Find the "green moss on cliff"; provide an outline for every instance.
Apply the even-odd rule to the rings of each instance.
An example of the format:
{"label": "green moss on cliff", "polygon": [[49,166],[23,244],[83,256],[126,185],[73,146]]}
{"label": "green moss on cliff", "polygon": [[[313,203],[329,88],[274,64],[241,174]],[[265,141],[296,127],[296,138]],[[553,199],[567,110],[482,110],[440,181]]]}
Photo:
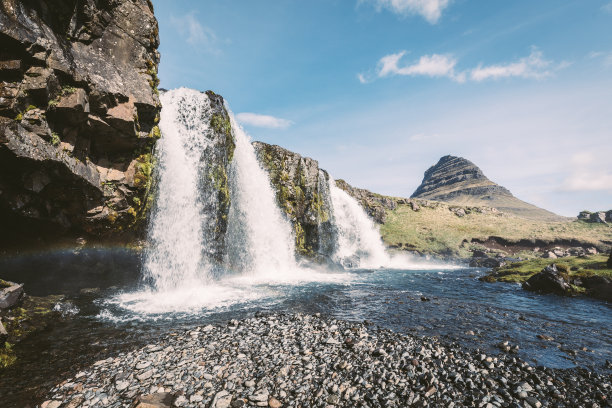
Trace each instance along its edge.
{"label": "green moss on cliff", "polygon": [[329,213],[324,209],[325,205],[324,200],[320,192],[319,192],[313,196],[312,202],[312,206],[315,211],[318,215],[320,222],[324,223],[329,221],[330,217]]}
{"label": "green moss on cliff", "polygon": [[229,208],[230,204],[230,198],[228,178],[225,168],[222,164],[216,165],[211,173],[211,175],[214,187],[218,194],[218,198],[220,207],[221,216],[224,220],[228,219],[226,213]]}
{"label": "green moss on cliff", "polygon": [[229,115],[224,111],[224,115],[220,114],[213,114],[211,118],[210,125],[216,132],[224,134],[225,136],[226,153],[227,155],[228,161],[232,161],[235,148],[235,143],[234,138],[232,132],[231,123],[229,119]]}
{"label": "green moss on cliff", "polygon": [[294,230],[295,236],[296,250],[299,254],[308,256],[313,254],[312,248],[306,246],[306,239],[305,232],[300,222],[294,222]]}
{"label": "green moss on cliff", "polygon": [[149,132],[149,137],[155,140],[157,140],[161,138],[161,133],[160,129],[158,125],[155,125],[152,129],[150,133]]}

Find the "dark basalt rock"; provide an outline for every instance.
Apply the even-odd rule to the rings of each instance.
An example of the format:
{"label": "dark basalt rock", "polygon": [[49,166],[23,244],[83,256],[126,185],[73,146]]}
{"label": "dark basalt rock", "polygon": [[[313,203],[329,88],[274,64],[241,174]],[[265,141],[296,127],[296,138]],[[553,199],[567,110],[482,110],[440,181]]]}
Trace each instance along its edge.
{"label": "dark basalt rock", "polygon": [[11,282],[4,281],[0,281],[0,309],[5,309],[13,307],[21,298],[24,295],[23,284],[19,284]]}
{"label": "dark basalt rock", "polygon": [[317,161],[287,150],[279,146],[254,141],[253,145],[260,162],[269,173],[272,186],[276,191],[277,201],[293,225],[296,239],[296,249],[299,254],[307,256],[316,261],[324,262],[325,257],[331,255],[334,251],[331,201],[328,190],[329,176],[327,172],[319,168]]}
{"label": "dark basalt rock", "polygon": [[571,286],[558,270],[555,264],[550,264],[540,272],[534,275],[525,282],[523,283],[522,287],[527,290],[545,293],[553,293],[563,295],[571,293]]}
{"label": "dark basalt rock", "polygon": [[148,208],[153,162],[151,153],[160,132],[156,125],[160,108],[157,92],[158,30],[151,3],[146,0],[59,0],[51,2],[40,0],[24,1],[2,0],[0,4],[0,230],[12,232],[3,236],[13,241],[20,237],[30,240],[43,234],[53,237],[66,234],[116,237],[120,235],[139,236]]}

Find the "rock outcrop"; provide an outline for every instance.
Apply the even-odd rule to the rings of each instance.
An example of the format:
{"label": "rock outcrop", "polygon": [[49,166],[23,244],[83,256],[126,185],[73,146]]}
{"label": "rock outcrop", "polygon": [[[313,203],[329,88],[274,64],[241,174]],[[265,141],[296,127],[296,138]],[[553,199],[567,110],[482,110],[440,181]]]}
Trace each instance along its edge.
{"label": "rock outcrop", "polygon": [[528,203],[522,201],[513,196],[509,190],[489,180],[478,167],[470,161],[463,158],[448,155],[441,158],[437,164],[429,168],[425,173],[421,184],[410,197],[437,201],[466,206],[482,206],[498,208],[498,210],[526,218],[541,220],[560,220],[562,217]]}
{"label": "rock outcrop", "polygon": [[299,254],[310,257],[323,256],[329,256],[333,252],[332,225],[330,217],[332,213],[331,202],[328,189],[329,177],[327,172],[319,168],[317,161],[287,150],[281,147],[260,142],[254,142],[253,145],[259,160],[265,169],[269,172],[271,183],[276,192],[277,201],[293,225],[296,241],[296,249]]}
{"label": "rock outcrop", "polygon": [[0,230],[12,232],[3,235],[14,239],[20,234],[33,238],[46,233],[55,236],[66,233],[97,236],[140,235],[148,208],[153,162],[152,149],[160,134],[158,126],[160,106],[157,92],[158,28],[149,0],[59,0],[51,2],[40,0],[24,1],[0,0]]}
{"label": "rock outcrop", "polygon": [[599,212],[581,211],[577,218],[579,220],[591,223],[599,223],[603,224],[612,223],[612,210],[606,211],[597,211]]}
{"label": "rock outcrop", "polygon": [[523,283],[522,287],[527,290],[543,293],[553,293],[561,295],[571,294],[571,287],[566,276],[563,276],[561,272],[559,272],[555,264],[549,265],[540,272],[534,275],[525,282]]}
{"label": "rock outcrop", "polygon": [[[336,181],[336,185],[358,201],[372,219],[380,224],[384,224],[386,220],[386,210],[394,210],[397,206],[396,199],[371,192],[367,190],[353,187],[344,180],[340,179]],[[416,202],[413,204],[419,206]]]}

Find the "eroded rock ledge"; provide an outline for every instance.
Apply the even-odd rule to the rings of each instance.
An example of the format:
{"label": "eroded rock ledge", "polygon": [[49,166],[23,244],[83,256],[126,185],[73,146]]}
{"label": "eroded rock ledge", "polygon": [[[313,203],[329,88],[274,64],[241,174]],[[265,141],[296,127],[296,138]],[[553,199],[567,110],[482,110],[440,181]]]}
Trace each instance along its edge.
{"label": "eroded rock ledge", "polygon": [[46,234],[55,236],[69,232],[97,236],[140,235],[148,207],[153,164],[152,151],[156,140],[160,135],[158,126],[160,106],[157,92],[158,28],[150,0],[87,0],[27,1],[1,0],[0,6],[0,225],[2,230],[13,232],[12,240],[18,235],[34,237]]}

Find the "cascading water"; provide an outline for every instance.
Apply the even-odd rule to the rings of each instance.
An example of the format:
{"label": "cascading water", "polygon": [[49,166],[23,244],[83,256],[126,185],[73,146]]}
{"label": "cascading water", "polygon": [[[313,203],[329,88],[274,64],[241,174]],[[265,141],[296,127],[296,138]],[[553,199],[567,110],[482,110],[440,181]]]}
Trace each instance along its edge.
{"label": "cascading water", "polygon": [[318,174],[318,183],[317,190],[321,200],[320,205],[325,209],[330,209],[323,214],[328,216],[326,220],[324,217],[319,217],[317,229],[319,238],[318,253],[324,256],[331,256],[337,251],[337,231],[334,218],[333,207],[330,190],[330,178],[326,171],[319,169]]}
{"label": "cascading water", "polygon": [[203,156],[210,144],[207,136],[211,131],[208,120],[203,120],[209,116],[210,100],[206,94],[190,89],[182,88],[164,93],[161,98],[164,107],[161,112],[160,128],[163,135],[157,145],[158,172],[159,176],[157,195],[148,233],[151,246],[146,250],[143,277],[158,291],[166,291],[175,289],[180,286],[200,285],[209,279],[210,265],[203,249],[207,244],[204,231],[209,223],[209,215],[203,211],[205,196],[201,194],[201,175],[205,169]]}
{"label": "cascading water", "polygon": [[[234,148],[229,164],[228,135],[225,125],[212,129],[211,124],[223,109],[216,97],[193,90],[182,88],[164,93],[161,97],[163,105],[160,125],[163,136],[157,144],[158,178],[155,207],[150,221],[148,233],[150,244],[144,255],[143,277],[146,284],[141,290],[119,294],[108,301],[109,308],[101,312],[102,317],[112,319],[114,315],[110,310],[115,304],[140,316],[148,313],[185,312],[216,308],[267,299],[278,299],[279,290],[272,285],[293,285],[302,282],[345,282],[351,274],[324,272],[298,265],[295,254],[295,240],[291,224],[279,207],[268,175],[259,162],[249,137],[229,113]],[[348,267],[370,268],[393,267],[394,260],[386,252],[377,229],[357,202],[338,187],[325,171],[320,171],[317,188],[324,208],[334,210],[320,220],[318,231],[320,235],[318,252]],[[220,228],[219,219],[227,228]],[[284,286],[280,293],[288,291]]]}
{"label": "cascading water", "polygon": [[230,193],[232,201],[229,216],[227,248],[228,263],[235,269],[251,274],[275,275],[291,273],[297,269],[295,257],[295,242],[290,224],[281,213],[275,198],[267,172],[260,165],[249,137],[235,120],[230,112],[232,129],[234,133],[236,146],[230,170]]}
{"label": "cascading water", "polygon": [[333,210],[333,215],[336,233],[336,250],[333,256],[334,260],[346,267],[373,268],[385,267],[391,265],[391,260],[383,245],[379,231],[356,200],[343,190],[336,186],[335,182],[330,176],[329,187]]}

